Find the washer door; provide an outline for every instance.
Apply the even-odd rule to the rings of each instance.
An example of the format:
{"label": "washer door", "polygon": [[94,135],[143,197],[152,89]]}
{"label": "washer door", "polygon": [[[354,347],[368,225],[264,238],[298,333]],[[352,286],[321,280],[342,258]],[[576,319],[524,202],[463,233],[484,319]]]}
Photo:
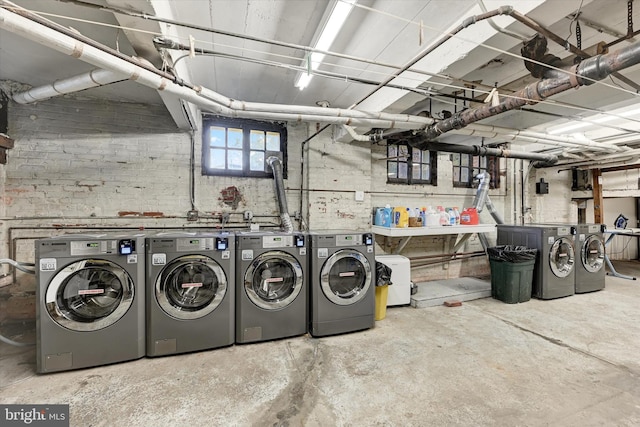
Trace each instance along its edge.
{"label": "washer door", "polygon": [[371,285],[371,279],[372,275],[370,263],[364,255],[356,250],[348,249],[344,249],[335,253],[329,257],[323,266],[320,276],[320,282],[323,292],[328,299],[334,303],[340,305],[349,305],[354,304],[364,298]]}
{"label": "washer door", "polygon": [[186,255],[173,260],[165,266],[157,278],[155,286],[155,293],[158,304],[168,315],[181,320],[190,320],[204,317],[216,309],[222,301],[227,291],[227,278],[221,266],[214,260],[202,255]]}
{"label": "washer door", "polygon": [[569,276],[573,269],[575,258],[574,248],[571,242],[568,238],[562,237],[555,241],[552,246],[550,251],[549,258],[550,267],[552,271],[557,277],[562,278]]}
{"label": "washer door", "polygon": [[292,303],[302,290],[303,282],[303,271],[302,267],[295,257],[285,252],[279,251],[270,251],[261,254],[254,259],[246,270],[244,278],[244,288],[249,300],[257,306],[267,310],[277,310],[285,307]]}
{"label": "washer door", "polygon": [[120,266],[110,261],[98,259],[87,259],[72,263],[56,273],[48,285],[45,297],[45,307],[53,321],[68,329],[76,331],[93,331],[105,328],[115,323],[124,316],[131,306],[133,301],[135,289],[134,282],[128,273]]}
{"label": "washer door", "polygon": [[585,270],[591,273],[595,273],[599,271],[603,268],[604,264],[605,247],[601,239],[595,235],[588,236],[583,244],[581,254],[581,260]]}

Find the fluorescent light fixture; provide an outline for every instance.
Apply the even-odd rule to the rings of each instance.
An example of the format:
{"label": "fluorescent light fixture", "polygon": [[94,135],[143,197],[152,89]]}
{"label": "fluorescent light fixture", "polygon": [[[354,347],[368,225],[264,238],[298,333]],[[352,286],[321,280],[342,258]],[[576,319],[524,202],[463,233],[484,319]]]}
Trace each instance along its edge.
{"label": "fluorescent light fixture", "polygon": [[565,134],[567,133],[599,124],[613,122],[622,118],[640,114],[640,108],[635,108],[633,109],[621,112],[622,108],[611,112],[607,115],[601,114],[585,118],[584,121],[573,122],[554,128],[546,133],[553,135],[560,134]]}
{"label": "fluorescent light fixture", "polygon": [[[328,51],[341,29],[354,6],[357,0],[337,0],[334,4],[331,12],[323,27],[321,32],[316,41],[313,47],[319,50]],[[316,70],[326,55],[318,52],[314,52],[307,57],[305,62],[309,71],[301,73],[296,81],[295,86],[302,90],[307,87],[313,77],[312,71]]]}
{"label": "fluorescent light fixture", "polygon": [[561,134],[565,134],[569,132],[588,127],[593,125],[592,123],[584,122],[576,122],[578,123],[573,123],[563,126],[558,127],[547,132],[547,133],[552,135]]}

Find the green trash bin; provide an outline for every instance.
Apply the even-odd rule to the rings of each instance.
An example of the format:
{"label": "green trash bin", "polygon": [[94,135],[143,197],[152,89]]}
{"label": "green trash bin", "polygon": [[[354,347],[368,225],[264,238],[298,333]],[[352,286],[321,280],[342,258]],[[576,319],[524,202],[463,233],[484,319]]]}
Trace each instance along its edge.
{"label": "green trash bin", "polygon": [[537,250],[528,248],[521,246],[499,246],[488,249],[491,273],[491,293],[492,297],[501,301],[511,304],[529,301],[531,299],[534,268],[536,260]]}

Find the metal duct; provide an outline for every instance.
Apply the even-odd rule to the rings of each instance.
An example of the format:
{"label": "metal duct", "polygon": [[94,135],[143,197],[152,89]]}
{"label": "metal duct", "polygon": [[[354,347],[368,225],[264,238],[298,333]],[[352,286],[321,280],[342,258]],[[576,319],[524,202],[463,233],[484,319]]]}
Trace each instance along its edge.
{"label": "metal duct", "polygon": [[504,220],[497,211],[488,194],[490,183],[490,176],[486,171],[477,175],[475,178],[480,180],[477,192],[473,202],[473,205],[479,213],[483,211],[483,206],[486,206],[489,212],[496,222],[498,224],[504,224]]}
{"label": "metal duct", "polygon": [[553,73],[554,77],[531,84],[507,97],[503,98],[499,104],[495,106],[488,105],[473,109],[468,109],[455,114],[451,117],[428,127],[426,130],[415,132],[415,136],[407,141],[413,146],[420,149],[427,149],[428,142],[449,131],[462,128],[470,124],[523,106],[527,104],[534,104],[549,97],[579,86],[592,84],[594,80],[601,80],[615,72],[640,63],[640,43],[636,43],[615,52],[586,59],[576,66],[567,74],[558,72]]}
{"label": "metal duct", "polygon": [[428,142],[420,149],[456,153],[461,153],[484,157],[490,156],[497,157],[513,158],[538,161],[548,166],[550,166],[558,162],[558,156],[551,154],[537,153],[521,151],[516,151],[499,148],[493,148],[475,145],[468,145],[433,142]]}
{"label": "metal duct", "polygon": [[271,156],[267,158],[267,163],[272,169],[274,178],[275,192],[279,210],[282,230],[288,233],[292,233],[294,231],[292,222],[288,211],[288,207],[284,185],[283,174],[283,169],[281,160],[275,156]]}

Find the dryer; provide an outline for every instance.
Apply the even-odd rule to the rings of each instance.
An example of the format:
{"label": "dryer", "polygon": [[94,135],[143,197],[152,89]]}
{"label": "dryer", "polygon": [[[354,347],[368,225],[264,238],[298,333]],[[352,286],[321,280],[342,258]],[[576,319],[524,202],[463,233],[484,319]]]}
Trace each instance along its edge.
{"label": "dryer", "polygon": [[235,338],[234,323],[235,243],[233,234],[224,232],[182,231],[157,233],[146,239],[147,294],[146,315],[147,323],[146,352],[147,356],[158,356],[210,349],[232,345]]}
{"label": "dryer", "polygon": [[311,243],[311,260],[310,332],[313,337],[318,337],[362,330],[373,327],[375,322],[375,271],[374,234],[346,231],[309,232]]}
{"label": "dryer", "polygon": [[575,261],[574,238],[573,232],[575,228],[569,225],[532,224],[521,226],[498,224],[497,229],[497,245],[519,245],[537,249],[538,252],[534,269],[532,289],[533,296],[540,299],[551,299],[573,295],[575,291]]}
{"label": "dryer", "polygon": [[307,258],[308,240],[306,234],[300,233],[268,232],[244,232],[236,234],[236,343],[248,343],[283,338],[307,333],[308,313],[308,281]]}
{"label": "dryer", "polygon": [[577,227],[576,249],[579,253],[579,261],[577,265],[575,276],[575,293],[581,293],[590,292],[600,290],[605,287],[605,255],[604,234],[605,226],[602,224],[578,224]]}
{"label": "dryer", "polygon": [[72,234],[35,241],[35,250],[37,266],[36,309],[36,364],[38,373],[45,373],[97,366],[140,358],[145,355],[144,234],[131,234],[106,233],[102,234]]}

